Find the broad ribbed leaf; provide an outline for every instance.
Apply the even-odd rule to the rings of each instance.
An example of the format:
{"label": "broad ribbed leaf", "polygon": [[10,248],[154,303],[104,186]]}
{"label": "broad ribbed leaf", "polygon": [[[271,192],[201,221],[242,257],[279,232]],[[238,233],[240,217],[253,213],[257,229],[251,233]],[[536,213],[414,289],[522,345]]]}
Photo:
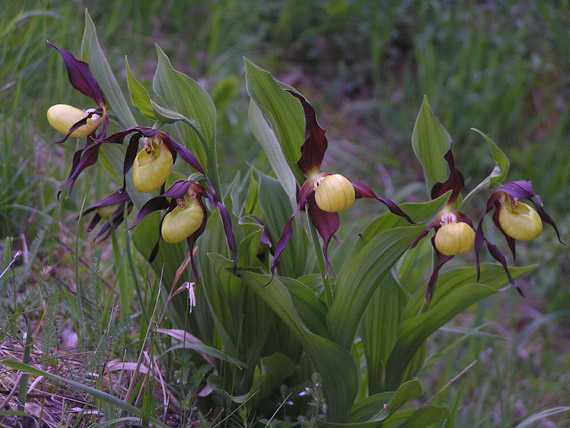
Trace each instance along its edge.
{"label": "broad ribbed leaf", "polygon": [[405,293],[392,275],[388,273],[374,294],[363,316],[361,327],[361,336],[366,357],[368,373],[368,389],[370,394],[375,394],[382,391],[382,381],[384,374],[384,369],[393,347],[397,340],[399,323],[403,309],[408,299]]}
{"label": "broad ribbed leaf", "polygon": [[429,406],[424,406],[417,409],[409,409],[396,413],[386,420],[381,426],[382,428],[386,428],[394,426],[398,426],[401,428],[410,428],[427,427],[442,421],[448,417],[449,412],[446,406],[439,406],[427,405]]}
{"label": "broad ribbed leaf", "polygon": [[[303,323],[294,306],[292,298],[284,284],[276,277],[267,287],[263,287],[269,280],[269,275],[261,275],[245,269],[237,269],[246,285],[265,301],[297,337],[306,352],[310,357],[323,382],[323,390],[328,407],[327,419],[332,422],[346,422],[353,402],[356,395],[358,384],[358,378],[356,364],[349,352],[324,337],[311,333]],[[228,262],[227,269],[232,266]]]}
{"label": "broad ribbed leaf", "polygon": [[423,226],[394,228],[381,233],[373,238],[360,250],[356,256],[348,260],[339,274],[336,285],[334,300],[327,317],[331,339],[346,349],[351,349],[356,332],[365,310],[377,288],[386,275],[401,256],[409,247],[418,234],[423,230]]}
{"label": "broad ribbed leaf", "polygon": [[[469,268],[471,281],[458,287],[451,283],[449,290],[435,295],[426,311],[403,321],[400,326],[399,337],[386,366],[386,379],[385,390],[394,390],[402,380],[407,366],[415,353],[429,336],[461,312],[484,298],[496,293],[501,288],[509,283],[505,275],[486,279],[485,283],[476,283],[476,273],[474,268]],[[511,268],[511,273],[516,279],[535,267],[533,265],[527,267]]]}
{"label": "broad ribbed leaf", "polygon": [[199,136],[191,129],[186,127],[178,129],[184,134],[187,148],[196,155],[201,165],[205,168],[207,173],[211,173],[215,159],[215,134],[216,112],[214,104],[207,92],[195,81],[188,76],[175,70],[172,66],[169,59],[157,44],[158,63],[153,82],[153,89],[164,101],[167,107],[179,113],[197,124],[205,140],[201,142]]}
{"label": "broad ribbed leaf", "polygon": [[[108,107],[123,129],[138,126],[132,113],[99,43],[94,24],[87,10],[85,10],[85,28],[82,40],[81,51],[82,59],[87,62],[105,97]],[[123,161],[126,147],[116,144],[103,144],[99,153],[102,164],[112,177],[117,178],[122,177],[123,169]],[[127,190],[136,207],[140,208],[148,200],[149,196],[136,191],[132,183],[132,178],[129,174],[127,178]]]}
{"label": "broad ribbed leaf", "polygon": [[413,129],[412,140],[413,149],[423,168],[428,192],[428,196],[433,185],[438,182],[444,182],[447,178],[449,173],[449,169],[444,157],[450,148],[451,138],[445,129],[434,114],[429,105],[427,98],[425,95]]}
{"label": "broad ribbed leaf", "polygon": [[299,101],[284,90],[287,86],[275,80],[271,74],[244,58],[246,73],[246,84],[249,95],[262,112],[265,118],[269,123],[275,135],[281,146],[285,158],[290,162],[296,164],[301,155],[301,147],[304,143],[305,125],[303,110]]}
{"label": "broad ribbed leaf", "polygon": [[89,14],[86,9],[85,16],[85,27],[81,47],[81,51],[82,59],[88,63],[92,72],[104,95],[108,106],[119,121],[121,126],[125,129],[137,126],[136,120],[132,114],[126,100],[102,50],[97,37],[95,26]]}
{"label": "broad ribbed leaf", "polygon": [[[358,422],[344,423],[326,423],[321,426],[333,428],[374,428],[382,426],[382,422],[392,415],[407,402],[422,395],[422,390],[420,382],[414,379],[404,383],[393,393],[391,393],[391,400],[386,404],[380,405],[376,407],[376,411],[366,419]],[[384,395],[379,395],[375,401],[379,403],[383,401]],[[362,417],[362,406],[359,411]],[[356,415],[350,415],[352,419]]]}
{"label": "broad ribbed leaf", "polygon": [[256,407],[275,392],[284,381],[291,376],[298,370],[298,366],[291,361],[288,357],[280,353],[276,353],[272,355],[261,359],[258,367],[256,367],[251,388],[248,393],[239,397],[233,397],[234,401],[238,403],[242,403],[246,401],[254,408]]}
{"label": "broad ribbed leaf", "polygon": [[490,188],[495,188],[501,185],[508,173],[510,162],[508,158],[492,140],[485,134],[479,130],[474,128],[470,128],[475,132],[482,136],[483,138],[488,144],[491,150],[493,158],[495,161],[495,166],[492,172],[467,195],[461,204],[460,209],[475,195],[482,190]]}
{"label": "broad ribbed leaf", "polygon": [[262,147],[279,182],[289,197],[292,207],[295,207],[296,184],[295,177],[291,171],[284,156],[280,145],[275,136],[274,132],[265,120],[261,111],[255,102],[250,101],[248,114],[250,126],[255,137]]}
{"label": "broad ribbed leaf", "polygon": [[147,91],[143,85],[136,79],[131,70],[127,57],[125,57],[125,63],[127,74],[127,79],[128,87],[133,105],[138,108],[141,113],[147,117],[154,120],[155,119],[151,105],[151,101]]}

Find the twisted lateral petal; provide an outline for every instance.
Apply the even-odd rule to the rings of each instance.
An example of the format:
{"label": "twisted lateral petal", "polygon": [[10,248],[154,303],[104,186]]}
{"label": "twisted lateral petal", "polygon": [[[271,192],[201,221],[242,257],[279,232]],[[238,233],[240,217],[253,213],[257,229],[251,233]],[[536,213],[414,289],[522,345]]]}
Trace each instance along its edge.
{"label": "twisted lateral petal", "polygon": [[365,198],[374,199],[382,203],[394,214],[404,218],[411,224],[416,224],[397,204],[390,200],[385,198],[381,198],[376,195],[369,187],[361,183],[352,182],[355,192],[355,198]]}
{"label": "twisted lateral petal", "polygon": [[428,283],[428,286],[426,292],[425,300],[426,304],[430,303],[433,295],[436,282],[439,272],[443,265],[449,261],[455,256],[451,255],[444,255],[440,253],[435,246],[435,238],[432,238],[432,245],[436,250],[438,257],[438,264],[433,271]]}
{"label": "twisted lateral petal", "polygon": [[48,44],[60,53],[64,61],[68,74],[70,82],[75,89],[92,99],[98,106],[103,107],[105,106],[104,97],[99,86],[91,72],[88,64],[78,59],[71,53],[65,50],[59,48],[47,40]]}
{"label": "twisted lateral petal", "polygon": [[319,208],[319,207],[315,199],[315,194],[311,194],[308,199],[309,213],[312,222],[323,239],[323,253],[325,261],[325,275],[328,274],[329,267],[332,269],[328,256],[328,246],[332,238],[339,228],[340,224],[339,216],[337,212],[327,212]]}
{"label": "twisted lateral petal", "polygon": [[323,158],[328,146],[327,140],[325,136],[325,132],[317,123],[315,110],[306,100],[303,96],[291,90],[287,90],[290,94],[299,99],[303,107],[305,118],[305,138],[303,146],[301,148],[301,157],[297,163],[302,172],[308,177],[312,172],[319,171]]}
{"label": "twisted lateral petal", "polygon": [[269,282],[273,279],[275,274],[274,272],[280,256],[292,235],[292,223],[294,218],[308,202],[309,198],[314,191],[313,188],[313,183],[308,179],[303,185],[298,196],[298,204],[290,218],[284,227],[280,238],[276,246],[273,261],[271,265],[271,278]]}

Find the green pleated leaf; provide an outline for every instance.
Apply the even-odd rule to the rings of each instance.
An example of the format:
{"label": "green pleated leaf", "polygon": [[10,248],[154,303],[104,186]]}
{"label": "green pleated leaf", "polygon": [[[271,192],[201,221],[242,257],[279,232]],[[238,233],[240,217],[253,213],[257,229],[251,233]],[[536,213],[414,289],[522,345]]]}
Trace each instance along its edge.
{"label": "green pleated leaf", "polygon": [[495,188],[501,185],[508,173],[510,162],[508,158],[492,140],[485,134],[479,130],[474,128],[470,128],[475,132],[482,136],[483,138],[488,144],[491,150],[493,158],[495,161],[495,166],[491,174],[472,190],[462,202],[460,208],[464,206],[472,197],[482,190],[490,188]]}
{"label": "green pleated leaf", "polygon": [[288,357],[280,353],[276,353],[270,356],[262,358],[259,365],[255,370],[252,385],[250,390],[247,394],[233,398],[236,403],[242,403],[248,401],[253,408],[257,407],[262,402],[273,394],[285,380],[293,375],[298,368]]}
{"label": "green pleated leaf", "polygon": [[[153,82],[153,89],[162,99],[168,109],[175,111],[195,123],[199,130],[199,134],[188,128],[180,129],[185,138],[185,144],[209,174],[213,168],[212,164],[215,160],[215,134],[216,112],[214,104],[207,92],[195,81],[188,76],[174,69],[165,53],[157,46],[158,63]],[[203,142],[200,137],[200,133],[204,137]]]}
{"label": "green pleated leaf", "polygon": [[374,413],[368,416],[367,420],[360,420],[359,422],[341,423],[326,423],[321,426],[333,428],[373,428],[383,426],[382,422],[386,420],[405,404],[409,401],[419,397],[423,393],[420,382],[414,379],[402,384],[394,393],[390,393],[391,395],[390,401],[386,404],[382,403],[387,396],[383,394],[375,396],[373,401],[369,400],[365,402],[365,406],[359,405],[358,411],[359,415],[351,414],[351,420],[359,416],[361,419],[365,411],[372,413],[371,405],[374,403],[379,404]]}
{"label": "green pleated leaf", "polygon": [[135,127],[137,124],[117,81],[102,50],[97,37],[95,26],[87,10],[85,11],[85,28],[81,45],[82,59],[88,63],[91,70],[104,95],[108,106],[116,117],[123,128]]}
{"label": "green pleated leaf", "polygon": [[[44,371],[12,359],[7,359],[0,361],[0,365],[6,366],[6,367],[36,376],[41,376],[59,381],[60,382],[68,385],[77,390],[82,391],[93,396],[95,398],[101,400],[136,416],[142,419],[142,410],[109,394],[91,387],[86,386],[78,382],[53,374]],[[153,417],[149,417],[149,420],[160,427],[169,428],[166,424]]]}
{"label": "green pleated leaf", "polygon": [[127,75],[127,79],[128,87],[133,105],[138,108],[141,113],[147,117],[151,119],[156,119],[153,113],[153,111],[150,98],[144,86],[136,79],[131,70],[127,57],[125,57],[125,63]]}
{"label": "green pleated leaf", "polygon": [[302,106],[297,99],[283,90],[287,86],[275,80],[269,72],[257,66],[244,57],[246,72],[246,84],[249,95],[261,111],[268,122],[281,146],[285,158],[291,163],[295,163],[301,158],[301,147],[304,143],[305,123]]}
{"label": "green pleated leaf", "polygon": [[[484,283],[476,283],[476,277],[475,268],[469,268],[471,274],[469,283],[460,286],[450,285],[448,291],[434,296],[431,303],[426,311],[405,320],[400,324],[399,333],[399,338],[391,354],[386,367],[386,377],[385,390],[394,390],[403,379],[407,366],[416,352],[428,338],[432,334],[462,311],[486,297],[493,295],[501,288],[508,284],[508,280],[505,275],[501,277],[487,278]],[[517,279],[535,267],[530,267],[510,268],[513,278]],[[412,298],[408,304],[412,303]]]}
{"label": "green pleated leaf", "polygon": [[253,134],[262,147],[279,182],[289,197],[291,205],[294,206],[296,197],[296,183],[295,178],[284,156],[280,145],[275,136],[274,132],[265,120],[261,111],[255,102],[251,101],[249,107],[249,121]]}
{"label": "green pleated leaf", "polygon": [[386,428],[394,426],[398,426],[401,428],[412,428],[427,427],[444,420],[448,417],[449,411],[446,406],[441,406],[427,405],[429,406],[424,406],[417,409],[409,409],[396,413],[386,420],[381,426],[382,428]]}
{"label": "green pleated leaf", "polygon": [[381,233],[373,238],[359,251],[357,255],[349,259],[343,267],[337,278],[334,300],[327,317],[331,339],[346,349],[351,349],[356,332],[365,310],[377,288],[390,270],[422,230],[424,226],[411,226],[391,229]]}
{"label": "green pleated leaf", "polygon": [[[356,395],[358,384],[358,378],[356,364],[349,352],[324,337],[311,333],[299,316],[287,287],[276,277],[269,285],[263,287],[269,280],[269,275],[263,275],[244,269],[237,269],[245,284],[268,304],[277,315],[297,337],[306,352],[310,357],[323,382],[323,391],[328,406],[327,419],[332,422],[345,422],[348,418],[353,401]],[[227,269],[232,266],[228,262]]]}
{"label": "green pleated leaf", "polygon": [[374,294],[364,314],[361,325],[361,336],[366,357],[368,376],[368,390],[371,395],[382,391],[382,380],[384,376],[384,369],[393,347],[397,340],[398,336],[399,321],[408,297],[393,276],[389,274],[384,279]]}
{"label": "green pleated leaf", "polygon": [[395,392],[384,392],[382,393],[375,394],[359,401],[354,404],[350,418],[351,423],[364,422],[373,418],[377,414],[379,409],[381,409],[390,402]]}
{"label": "green pleated leaf", "polygon": [[428,192],[430,194],[432,186],[437,182],[442,182],[447,179],[449,172],[449,168],[444,158],[450,147],[451,137],[434,114],[428,102],[427,97],[425,95],[413,129],[412,138],[412,143],[413,149],[423,168]]}

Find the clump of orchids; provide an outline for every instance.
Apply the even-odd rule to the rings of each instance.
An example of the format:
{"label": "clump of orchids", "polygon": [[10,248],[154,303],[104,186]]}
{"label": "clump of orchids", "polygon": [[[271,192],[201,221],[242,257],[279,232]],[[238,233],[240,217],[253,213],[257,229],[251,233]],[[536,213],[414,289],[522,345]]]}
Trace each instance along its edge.
{"label": "clump of orchids", "polygon": [[283,229],[282,234],[276,246],[274,257],[271,267],[272,279],[280,256],[292,235],[292,224],[295,216],[307,206],[309,217],[323,240],[323,253],[325,261],[325,275],[330,267],[330,262],[328,256],[328,246],[333,236],[339,228],[340,224],[338,212],[344,211],[351,207],[356,198],[371,198],[383,203],[393,213],[404,218],[412,224],[412,219],[391,200],[379,197],[366,185],[350,181],[340,174],[333,174],[319,171],[328,145],[324,130],[318,125],[314,108],[299,94],[290,90],[286,90],[301,101],[305,118],[305,139],[301,149],[301,156],[297,164],[307,179],[298,191],[296,208]]}
{"label": "clump of orchids", "polygon": [[[475,247],[476,255],[477,281],[480,277],[480,251],[485,243],[492,257],[502,265],[511,284],[522,296],[523,293],[510,274],[506,258],[502,252],[483,234],[483,221],[486,214],[495,208],[493,219],[495,224],[505,237],[513,255],[513,264],[516,258],[515,240],[529,241],[539,236],[542,231],[542,220],[553,226],[561,243],[559,232],[552,218],[545,212],[540,197],[532,190],[531,183],[527,181],[518,181],[505,184],[497,189],[488,200],[486,210],[475,231],[471,219],[463,213],[454,208],[455,203],[465,185],[463,176],[460,171],[456,168],[451,144],[450,148],[444,157],[449,167],[449,175],[446,181],[436,183],[431,190],[431,198],[435,199],[451,191],[450,197],[444,208],[413,242],[410,248],[414,248],[432,229],[436,232],[431,241],[437,257],[437,263],[429,280],[426,295],[426,303],[430,302],[433,295],[435,284],[441,267],[455,256],[468,252]],[[533,203],[536,209],[519,201],[526,198]]]}
{"label": "clump of orchids", "polygon": [[[107,220],[95,238],[103,240],[109,237],[111,230],[120,224],[133,207],[133,203],[126,189],[126,175],[132,170],[134,188],[140,193],[149,193],[160,189],[160,195],[148,201],[141,209],[133,228],[147,215],[159,210],[167,210],[161,220],[158,240],[149,257],[150,263],[157,257],[161,237],[168,243],[177,243],[187,240],[190,250],[193,272],[197,281],[198,275],[192,251],[195,242],[205,229],[208,214],[203,203],[204,198],[220,213],[229,248],[232,252],[235,270],[237,263],[237,252],[229,213],[223,204],[219,201],[215,191],[203,168],[193,153],[165,132],[149,127],[134,127],[106,136],[109,121],[105,99],[87,63],[79,60],[72,54],[48,42],[63,58],[71,84],[76,89],[93,100],[100,107],[84,111],[72,106],[60,104],[52,106],[47,113],[48,120],[53,128],[66,136],[55,143],[62,143],[70,137],[86,138],[86,144],[74,153],[71,170],[68,179],[60,189],[58,195],[68,186],[69,195],[76,180],[83,170],[97,162],[100,147],[104,144],[123,144],[125,139],[130,136],[123,164],[123,185],[119,190],[85,210],[82,215],[96,212],[87,230],[92,231],[101,220]],[[191,167],[203,176],[207,189],[198,183],[190,180],[177,181],[165,192],[165,185],[178,156]],[[139,150],[140,140],[144,146]]]}

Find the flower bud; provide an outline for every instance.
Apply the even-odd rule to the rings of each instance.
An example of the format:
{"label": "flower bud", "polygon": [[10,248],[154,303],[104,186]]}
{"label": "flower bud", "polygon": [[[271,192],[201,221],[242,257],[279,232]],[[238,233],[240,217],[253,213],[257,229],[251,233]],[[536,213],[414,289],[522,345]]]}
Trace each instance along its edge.
{"label": "flower bud", "polygon": [[99,216],[103,219],[106,220],[110,219],[115,212],[119,207],[121,203],[117,203],[111,205],[99,207],[96,211]]}
{"label": "flower bud", "polygon": [[170,174],[173,164],[173,158],[171,153],[162,140],[157,136],[152,138],[145,138],[145,148],[139,152],[133,165],[133,179],[135,188],[142,193],[148,193],[158,189],[163,185]]}
{"label": "flower bud", "polygon": [[[437,232],[435,238],[435,247],[442,255],[451,256],[462,254],[473,248],[475,239],[475,233],[473,229],[469,224],[462,222],[444,222]],[[455,217],[452,213],[448,215]]]}
{"label": "flower bud", "polygon": [[[66,136],[73,125],[86,117],[88,113],[73,106],[61,104],[57,104],[49,108],[47,112],[47,117],[48,121],[53,128]],[[85,137],[92,134],[100,124],[102,120],[101,116],[97,114],[93,114],[87,121],[87,123],[74,131],[69,135],[72,137]]]}
{"label": "flower bud", "polygon": [[204,218],[204,213],[201,205],[193,195],[189,200],[185,199],[179,199],[177,207],[172,211],[166,215],[163,221],[161,230],[163,239],[169,243],[177,243],[182,241],[196,232],[200,227]]}
{"label": "flower bud", "polygon": [[351,207],[355,199],[355,193],[354,188],[351,182],[343,176],[339,174],[333,174],[331,175],[327,175],[321,178],[316,182],[315,199],[318,207],[324,211],[329,212],[338,212],[346,210]]}
{"label": "flower bud", "polygon": [[534,239],[540,235],[542,231],[542,222],[540,217],[534,208],[524,203],[516,201],[500,204],[499,213],[499,222],[504,232],[509,236],[517,240],[525,241],[529,241]]}

